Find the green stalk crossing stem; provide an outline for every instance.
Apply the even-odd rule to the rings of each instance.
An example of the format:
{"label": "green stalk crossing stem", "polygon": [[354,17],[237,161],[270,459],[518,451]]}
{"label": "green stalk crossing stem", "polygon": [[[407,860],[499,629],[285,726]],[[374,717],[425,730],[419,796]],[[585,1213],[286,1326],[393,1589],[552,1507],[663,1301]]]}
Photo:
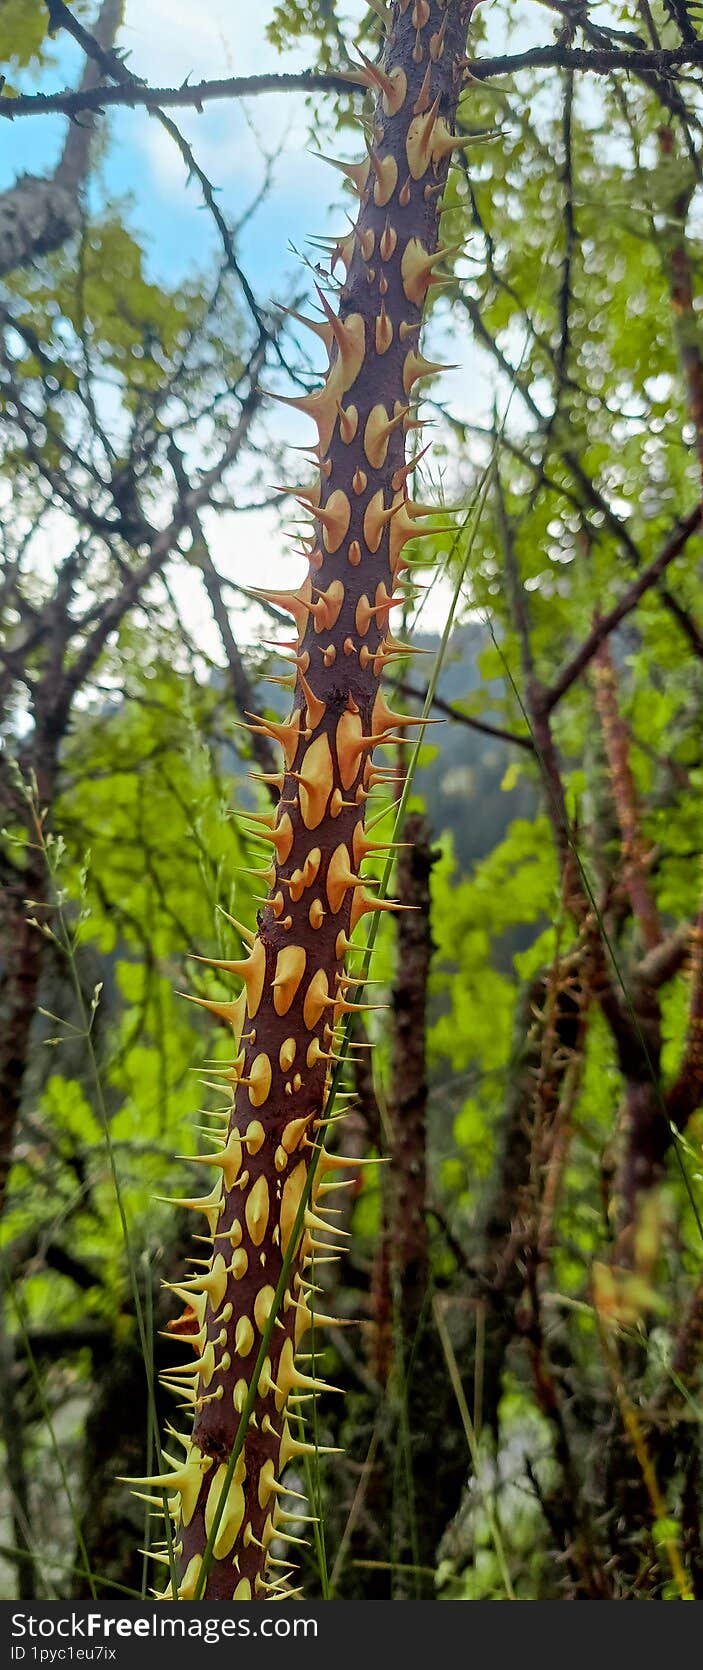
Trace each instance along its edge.
{"label": "green stalk crossing stem", "polygon": [[420,430],[412,403],[418,380],[436,369],[418,351],[423,306],[445,252],[437,250],[441,198],[456,140],[454,122],[464,73],[467,27],[477,0],[396,0],[390,9],[383,63],[359,73],[376,98],[370,155],[360,164],[342,165],[361,200],[356,227],[331,250],[330,270],[345,269],[337,314],[319,290],[321,319],[307,321],[329,350],[329,372],[319,392],[288,402],[315,421],[320,482],[299,494],[313,516],[308,578],[297,593],[265,594],[291,615],[297,634],[291,648],[293,709],[285,724],[253,719],[284,751],[278,811],[256,825],[271,850],[268,896],[244,960],[214,965],[244,982],[239,998],[204,1005],[233,1029],[238,1054],[221,1082],[233,1092],[213,1154],[201,1157],[215,1184],[202,1198],[185,1203],[205,1214],[213,1247],[201,1273],[179,1285],[196,1359],[171,1372],[170,1382],[193,1407],[193,1429],[171,1471],[138,1483],[171,1491],[179,1599],[232,1600],[290,1594],[290,1562],[273,1562],[270,1545],[287,1535],[281,1476],[288,1462],[306,1451],[288,1424],[299,1397],[325,1388],[296,1363],[296,1351],[311,1322],[307,1273],[316,1254],[331,1252],[325,1198],[343,1161],[317,1148],[328,1104],[341,1024],[352,1010],[356,980],[344,971],[351,934],[363,915],[397,907],[368,891],[360,874],[366,854],[380,849],[365,832],[365,808],[372,789],[389,775],[373,763],[374,750],[396,742],[413,720],[388,710],[379,686],[383,668],[401,651],[388,626],[410,539],[429,530],[423,518],[433,509],[408,498],[407,438]]}

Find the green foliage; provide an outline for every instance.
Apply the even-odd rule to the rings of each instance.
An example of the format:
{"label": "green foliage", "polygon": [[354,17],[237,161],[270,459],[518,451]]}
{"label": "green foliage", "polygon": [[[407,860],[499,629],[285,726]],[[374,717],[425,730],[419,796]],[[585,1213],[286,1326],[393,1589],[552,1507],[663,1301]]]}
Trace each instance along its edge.
{"label": "green foliage", "polygon": [[[267,25],[266,36],[279,53],[284,53],[288,47],[304,41],[308,52],[312,49],[320,69],[326,70],[338,66],[340,58],[348,57],[348,44],[353,37],[353,24],[347,7],[337,5],[337,0],[311,0],[311,4],[304,4],[299,0],[284,0],[274,6],[271,20]],[[370,5],[362,22],[361,40],[377,40],[380,32],[378,20]]]}
{"label": "green foliage", "polygon": [[[591,980],[581,932],[566,899],[539,754],[449,723],[423,749],[411,804],[426,805],[441,854],[432,871],[433,963],[427,1017],[430,1295],[449,1300],[463,1388],[476,1422],[486,1395],[475,1463],[450,1400],[455,1468],[472,1482],[437,1555],[437,1594],[458,1599],[505,1598],[492,1506],[495,1501],[518,1599],[587,1597],[589,1537],[617,1598],[679,1598],[667,1561],[683,1537],[685,1450],[698,1444],[700,1384],[676,1388],[671,1363],[700,1266],[700,1109],[652,1189],[654,1209],[622,1251],[618,1182],[628,1133],[624,1066],[596,986],[588,986],[576,1070],[544,1088],[559,1051],[539,1044],[562,962],[579,953],[578,978]],[[105,1323],[116,1348],[137,1332],[111,1154],[134,1247],[164,1269],[174,1235],[173,1212],[153,1196],[188,1192],[203,1060],[227,1061],[230,1037],[178,994],[220,998],[230,988],[190,955],[239,955],[238,937],[223,912],[253,922],[256,883],[240,872],[257,863],[230,812],[250,799],[233,694],[162,588],[154,585],[108,637],[63,739],[48,824],[71,956],[50,937],[1,1241],[31,1331]],[[566,159],[567,78],[528,72],[512,83],[467,81],[460,121],[481,136],[450,176],[443,227],[456,282],[433,299],[429,337],[465,366],[453,385],[431,384],[436,462],[418,467],[416,494],[469,504],[494,451],[526,614],[534,673],[547,687],[696,501],[700,482],[668,268],[680,227],[674,199],[695,182],[685,132],[646,80],[577,79]],[[63,607],[69,617],[112,596],[138,560],[128,529],[134,501],[161,526],[171,441],[207,465],[231,430],[248,349],[240,301],[228,278],[157,284],[125,201],[87,212],[81,237],[6,282],[7,349],[16,386],[3,390],[3,462],[15,503],[3,518],[3,547],[23,585],[3,616],[11,651],[21,645],[28,683],[3,711],[4,741],[22,762],[38,718],[31,698],[52,650],[30,623],[54,589],[58,559],[40,535],[59,505],[90,563]],[[648,881],[666,937],[700,909],[703,766],[701,762],[700,547],[692,540],[666,577],[694,629],[686,632],[659,589],[650,589],[613,639],[613,658]],[[632,909],[612,776],[596,714],[592,663],[551,715],[574,860],[624,1013],[633,1002],[644,942]],[[529,736],[529,680],[494,478],[469,558],[461,620],[439,691],[465,717]],[[365,1318],[359,1348],[335,1345],[334,1382],[348,1384],[353,1475],[330,1458],[325,1484],[331,1512],[356,1500],[360,1466],[377,1431],[393,1422],[393,1390],[368,1391],[389,1193],[387,1166],[368,1166],[348,1208],[352,1250],[323,1308]],[[345,6],[276,4],[267,37],[281,54],[302,45],[312,67],[348,68],[355,26]],[[7,0],[0,8],[0,55],[13,73],[38,70],[50,54],[44,0]],[[690,1023],[690,971],[679,963],[661,989],[661,1097],[678,1075]],[[392,1019],[367,1016],[380,1130],[368,1124],[350,1138],[374,1159],[387,1139],[392,1090]],[[76,1402],[72,1447],[92,1391],[97,1367],[89,1349],[56,1359],[47,1375],[52,1415],[68,1390]],[[667,1416],[647,1430],[663,1501],[649,1501],[617,1398],[624,1384],[645,1427],[658,1398]],[[385,919],[375,946],[371,1002],[382,1002],[397,972],[393,922]],[[703,285],[699,187],[685,233],[696,311],[685,327],[694,340]],[[412,552],[450,577],[466,551],[461,538],[428,535]],[[104,506],[116,481],[126,529],[100,544],[81,510]],[[243,503],[271,476],[268,443],[246,461],[232,498]],[[501,0],[477,12],[477,52],[490,25],[511,28],[514,7]],[[29,864],[32,838],[15,809],[3,851]],[[97,1279],[84,1287],[45,1257],[55,1242]],[[184,539],[170,560],[190,599],[196,575]],[[641,29],[641,8],[610,5],[613,28]],[[494,1376],[492,1322],[508,1315],[509,1337]],[[369,6],[358,39],[371,56],[378,46],[378,18]],[[650,10],[666,44],[678,39],[667,6]],[[310,123],[334,125],[318,94]],[[661,157],[660,127],[673,132],[673,157]],[[517,1186],[510,1170],[524,1144],[528,1156]],[[89,1023],[83,1021],[71,971],[77,970]],[[335,120],[344,131],[352,103],[341,100]],[[321,1413],[334,1441],[343,1417]],[[446,1368],[433,1334],[431,1372]],[[415,635],[409,596],[401,636]],[[620,1501],[616,1460],[629,1469]],[[20,422],[17,385],[31,414]]]}
{"label": "green foliage", "polygon": [[[0,12],[0,63],[9,67],[10,72],[30,66],[35,70],[43,65],[51,51],[51,43],[49,33],[49,11],[44,0],[4,0]],[[80,0],[75,7],[76,15],[86,22],[89,9],[84,0]],[[12,83],[10,79],[3,89],[3,97],[12,92]]]}

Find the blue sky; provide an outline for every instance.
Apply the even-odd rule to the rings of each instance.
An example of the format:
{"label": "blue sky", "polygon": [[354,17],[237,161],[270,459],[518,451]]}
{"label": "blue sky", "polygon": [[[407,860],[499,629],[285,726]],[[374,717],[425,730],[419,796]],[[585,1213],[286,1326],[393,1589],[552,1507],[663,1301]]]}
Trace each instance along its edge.
{"label": "blue sky", "polygon": [[[308,231],[322,231],[334,217],[334,200],[341,202],[337,178],[313,155],[308,139],[309,115],[301,96],[286,94],[212,103],[202,112],[174,111],[176,121],[218,192],[223,211],[232,222],[242,214],[260,186],[263,167],[258,135],[269,154],[281,149],[271,194],[242,238],[241,256],[257,292],[265,299],[294,265],[288,243],[301,244]],[[133,71],[156,85],[177,85],[189,74],[192,79],[304,69],[308,60],[304,44],[280,57],[265,36],[276,5],[272,0],[125,0],[125,21],[118,38]],[[108,136],[102,174],[109,194],[129,199],[128,218],[145,236],[154,275],[171,281],[206,260],[216,237],[209,217],[201,209],[197,185],[185,186],[183,162],[167,135],[145,111],[112,110],[103,121]],[[60,118],[32,118],[0,130],[0,189],[23,171],[45,172],[59,152],[64,126]],[[18,86],[49,89],[78,83],[83,62],[79,48],[60,36],[53,47],[53,62],[38,79],[28,73],[14,79]],[[550,19],[537,4],[511,2],[510,48],[517,51],[531,39],[548,37]],[[491,51],[505,46],[506,5],[489,2],[481,9],[489,30]],[[366,11],[364,0],[348,0],[349,40],[353,44],[357,23]],[[327,95],[320,95],[321,112]]]}
{"label": "blue sky", "polygon": [[[206,106],[202,115],[187,110],[173,114],[218,192],[224,214],[233,222],[243,213],[261,185],[263,165],[257,134],[270,154],[283,147],[270,197],[242,239],[241,251],[250,275],[263,298],[293,260],[288,253],[289,239],[301,240],[315,205],[315,231],[330,218],[326,206],[338,184],[307,148],[307,113],[302,99],[291,95],[270,95],[239,103],[231,100]],[[130,68],[154,84],[178,85],[189,73],[193,78],[301,69],[307,64],[304,48],[280,57],[266,39],[266,26],[274,11],[273,1],[211,0],[196,6],[189,0],[126,0],[125,21],[118,42],[130,55]],[[216,239],[210,218],[201,209],[197,185],[185,188],[184,165],[169,137],[144,110],[110,112],[104,122],[109,138],[101,172],[109,194],[129,199],[128,219],[146,238],[154,276],[171,281],[206,261]],[[24,171],[45,172],[59,152],[65,125],[59,117],[29,119],[0,131],[0,189]],[[72,42],[56,41],[52,62],[39,79],[28,72],[14,80],[16,85],[47,90],[79,82],[82,56]],[[360,16],[363,5],[350,8]]]}

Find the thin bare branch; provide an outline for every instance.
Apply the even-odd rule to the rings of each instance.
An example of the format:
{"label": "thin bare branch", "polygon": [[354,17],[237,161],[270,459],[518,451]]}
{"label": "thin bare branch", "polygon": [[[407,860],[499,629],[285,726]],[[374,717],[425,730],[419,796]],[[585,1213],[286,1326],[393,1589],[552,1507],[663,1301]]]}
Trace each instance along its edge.
{"label": "thin bare branch", "polygon": [[[11,121],[25,115],[44,115],[55,111],[75,117],[88,110],[97,112],[113,106],[193,108],[200,112],[206,103],[223,100],[235,100],[273,92],[334,92],[349,95],[363,90],[355,77],[339,72],[303,71],[206,80],[177,87],[153,88],[130,78],[128,86],[101,86],[90,92],[65,90],[52,94],[30,94],[0,100],[0,115]],[[666,76],[674,69],[703,65],[703,43],[693,42],[672,50],[592,49],[569,48],[559,44],[531,48],[520,54],[485,57],[467,65],[467,78],[485,82],[535,68],[553,68],[608,76],[619,69],[642,76]]]}

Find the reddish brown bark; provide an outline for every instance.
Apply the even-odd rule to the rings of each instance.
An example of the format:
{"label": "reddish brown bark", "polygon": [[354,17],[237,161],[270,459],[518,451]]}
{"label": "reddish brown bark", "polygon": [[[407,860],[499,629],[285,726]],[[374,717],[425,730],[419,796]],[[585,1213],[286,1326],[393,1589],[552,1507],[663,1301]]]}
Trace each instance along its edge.
{"label": "reddish brown bark", "polygon": [[[364,805],[379,776],[370,756],[412,721],[389,711],[379,689],[383,665],[395,650],[388,626],[407,541],[423,528],[407,490],[406,435],[417,426],[411,407],[418,380],[430,369],[417,350],[423,305],[434,276],[441,196],[454,143],[452,129],[462,78],[471,0],[397,0],[391,9],[383,64],[367,74],[376,95],[370,160],[349,171],[361,200],[357,225],[332,251],[332,266],[346,270],[336,317],[321,290],[322,321],[313,325],[330,350],[329,376],[319,393],[292,401],[317,424],[320,485],[302,495],[315,514],[308,579],[298,593],[277,597],[295,620],[293,713],[285,725],[260,722],[284,747],[279,815],[259,826],[271,851],[270,889],[246,962],[221,968],[246,980],[240,1000],[209,1005],[234,1030],[240,1051],[230,1073],[234,1094],[223,1150],[205,1158],[222,1176],[202,1206],[214,1241],[209,1268],[180,1291],[198,1309],[197,1364],[183,1366],[183,1388],[191,1381],[195,1420],[184,1463],[167,1478],[181,1499],[177,1546],[180,1598],[255,1598],[276,1591],[268,1550],[282,1523],[276,1496],[281,1469],[301,1450],[288,1425],[289,1397],[311,1386],[294,1362],[294,1352],[311,1322],[308,1270],[321,1233],[333,1234],[320,1191],[286,1278],[283,1263],[308,1177],[312,1140],[325,1109],[336,1035],[357,985],[344,974],[348,937],[362,916],[379,905],[359,874],[369,844],[364,833]],[[227,1472],[245,1402],[255,1398],[234,1472]],[[275,1327],[268,1322],[275,1289],[285,1279],[285,1294]],[[215,1552],[206,1583],[201,1559],[212,1531]],[[327,1159],[317,1181],[335,1164]]]}

